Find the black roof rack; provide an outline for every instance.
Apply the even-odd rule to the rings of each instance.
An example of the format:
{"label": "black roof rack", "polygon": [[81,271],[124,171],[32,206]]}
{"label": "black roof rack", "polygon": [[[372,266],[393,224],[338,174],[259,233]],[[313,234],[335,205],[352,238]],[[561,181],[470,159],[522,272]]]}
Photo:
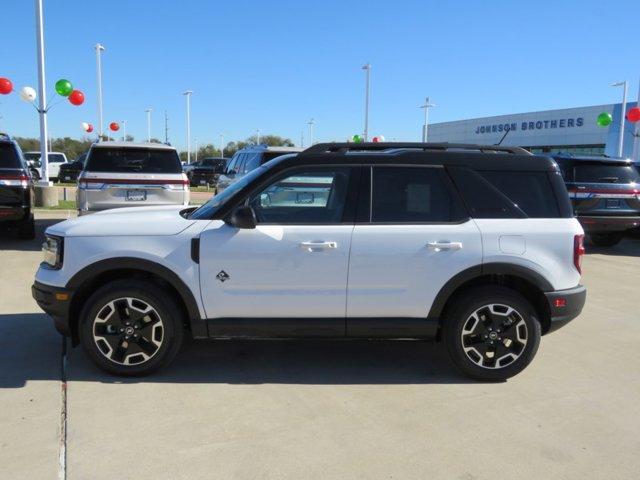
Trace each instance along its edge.
{"label": "black roof rack", "polygon": [[408,149],[428,151],[467,150],[483,152],[494,152],[525,155],[533,155],[527,150],[520,147],[511,147],[491,145],[461,144],[444,142],[438,143],[402,142],[366,143],[345,142],[341,143],[320,143],[312,146],[304,150],[300,155],[325,153],[343,153],[355,151],[381,151],[397,149]]}

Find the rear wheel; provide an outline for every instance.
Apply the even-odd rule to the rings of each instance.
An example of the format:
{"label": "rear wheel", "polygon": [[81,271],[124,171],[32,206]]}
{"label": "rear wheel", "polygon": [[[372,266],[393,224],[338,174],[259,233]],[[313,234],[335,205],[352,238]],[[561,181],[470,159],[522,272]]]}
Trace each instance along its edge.
{"label": "rear wheel", "polygon": [[29,217],[21,221],[18,225],[18,235],[20,239],[29,240],[35,239],[36,234],[35,229],[35,221],[32,213]]}
{"label": "rear wheel", "polygon": [[589,238],[594,245],[601,247],[610,247],[614,246],[620,242],[624,236],[624,232],[616,232],[614,233],[593,233],[589,234]]}
{"label": "rear wheel", "polygon": [[110,283],[96,291],[87,301],[80,315],[80,340],[86,352],[98,367],[112,374],[123,376],[141,376],[146,375],[170,363],[177,353],[182,343],[184,330],[181,311],[173,298],[152,282],[140,280],[119,280]]}
{"label": "rear wheel", "polygon": [[489,286],[472,289],[457,299],[456,305],[447,316],[443,329],[443,338],[452,361],[463,373],[475,379],[493,381],[505,380],[521,372],[533,359],[539,346],[541,335],[541,327],[529,302],[517,292],[503,287]]}

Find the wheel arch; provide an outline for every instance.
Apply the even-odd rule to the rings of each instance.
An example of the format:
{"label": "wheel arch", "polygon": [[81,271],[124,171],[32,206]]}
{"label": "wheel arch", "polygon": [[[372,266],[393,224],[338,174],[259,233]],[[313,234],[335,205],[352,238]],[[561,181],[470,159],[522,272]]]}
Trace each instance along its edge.
{"label": "wheel arch", "polygon": [[508,287],[523,295],[531,304],[534,308],[541,325],[544,334],[549,330],[551,314],[544,293],[554,290],[552,284],[537,272],[529,268],[518,265],[503,263],[490,263],[472,267],[462,271],[453,277],[441,288],[434,301],[427,318],[437,320],[440,326],[446,317],[448,312],[455,303],[457,297],[472,288],[484,285],[495,285]]}
{"label": "wheel arch", "polygon": [[74,345],[78,343],[78,330],[79,316],[83,306],[86,301],[96,289],[110,281],[129,278],[141,278],[151,280],[163,287],[173,296],[180,306],[189,327],[194,337],[207,337],[206,322],[202,320],[198,304],[192,291],[179,277],[176,273],[164,266],[152,261],[133,257],[119,257],[99,261],[84,268],[75,274],[65,287],[73,292],[69,309],[69,323],[72,339]]}

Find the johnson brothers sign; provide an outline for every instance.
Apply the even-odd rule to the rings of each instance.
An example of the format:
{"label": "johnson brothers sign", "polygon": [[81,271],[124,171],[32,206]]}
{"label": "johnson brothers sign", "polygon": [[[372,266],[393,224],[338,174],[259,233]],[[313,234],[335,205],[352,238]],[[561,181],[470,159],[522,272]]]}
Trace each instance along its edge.
{"label": "johnson brothers sign", "polygon": [[505,123],[482,125],[476,127],[475,134],[494,133],[504,132],[512,130],[517,130],[526,131],[535,130],[558,129],[582,127],[584,124],[584,117],[575,117],[573,118],[567,118],[552,120],[546,120],[528,121]]}

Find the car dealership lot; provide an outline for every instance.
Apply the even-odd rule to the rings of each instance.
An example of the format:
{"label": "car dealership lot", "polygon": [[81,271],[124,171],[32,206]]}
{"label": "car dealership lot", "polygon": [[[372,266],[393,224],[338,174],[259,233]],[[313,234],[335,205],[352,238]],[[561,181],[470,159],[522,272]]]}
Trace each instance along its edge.
{"label": "car dealership lot", "polygon": [[[80,349],[71,349],[62,369],[62,340],[31,298],[30,288],[40,256],[41,229],[66,214],[59,212],[38,212],[39,239],[23,243],[3,233],[0,237],[0,452],[1,478],[58,478],[60,443],[66,446],[66,478],[387,478],[483,479],[488,478],[633,478],[640,465],[636,452],[640,451],[640,380],[638,376],[640,331],[637,302],[640,240],[627,240],[611,250],[589,248],[584,264],[588,298],[584,313],[568,326],[542,339],[539,355],[527,370],[504,384],[471,383],[451,367],[442,346],[424,342],[271,341],[255,342],[188,342],[172,366],[148,378],[125,380],[107,376],[95,368]],[[60,436],[63,371],[67,380],[67,442]]]}

